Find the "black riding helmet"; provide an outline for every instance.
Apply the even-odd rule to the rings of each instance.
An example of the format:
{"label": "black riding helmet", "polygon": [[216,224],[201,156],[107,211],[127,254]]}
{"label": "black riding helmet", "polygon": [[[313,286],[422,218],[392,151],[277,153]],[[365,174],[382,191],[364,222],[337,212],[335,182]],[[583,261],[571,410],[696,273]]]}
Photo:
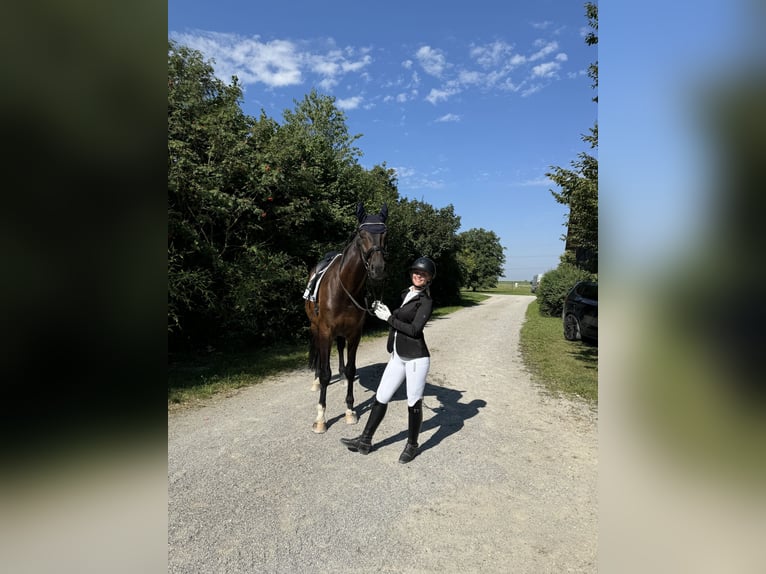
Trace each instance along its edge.
{"label": "black riding helmet", "polygon": [[417,270],[423,271],[429,273],[432,281],[436,275],[436,267],[434,261],[427,257],[421,257],[416,259],[410,267],[410,272]]}

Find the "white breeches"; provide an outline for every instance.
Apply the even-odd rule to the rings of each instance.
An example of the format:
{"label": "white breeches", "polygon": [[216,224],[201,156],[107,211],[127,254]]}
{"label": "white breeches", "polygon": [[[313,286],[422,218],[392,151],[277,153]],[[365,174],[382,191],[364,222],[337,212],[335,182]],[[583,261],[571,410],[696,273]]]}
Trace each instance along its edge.
{"label": "white breeches", "polygon": [[385,404],[389,402],[400,385],[406,379],[407,402],[409,406],[413,406],[419,400],[423,398],[426,380],[430,366],[430,357],[425,357],[414,359],[407,359],[399,357],[394,350],[385,369],[376,393],[376,398],[378,402]]}

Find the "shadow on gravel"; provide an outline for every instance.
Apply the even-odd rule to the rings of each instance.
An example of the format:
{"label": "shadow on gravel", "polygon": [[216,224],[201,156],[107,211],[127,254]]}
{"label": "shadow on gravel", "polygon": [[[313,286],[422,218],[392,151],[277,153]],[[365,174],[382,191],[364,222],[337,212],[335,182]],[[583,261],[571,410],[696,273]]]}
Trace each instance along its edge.
{"label": "shadow on gravel", "polygon": [[[486,401],[477,399],[467,403],[460,402],[464,392],[437,385],[426,383],[423,402],[423,422],[420,433],[437,429],[418,449],[421,453],[440,444],[446,438],[462,429],[466,420],[479,414],[479,410],[487,405]],[[375,442],[376,449],[400,442],[406,443],[407,435],[406,385],[404,381],[392,399],[391,404],[402,403],[402,408],[389,409],[386,417],[397,416],[401,418],[402,431],[394,435]],[[359,385],[375,393],[386,365],[384,362],[359,368],[357,372]],[[362,415],[370,409],[374,395],[370,395],[367,400],[357,406],[356,410],[361,425],[367,421],[362,419]]]}

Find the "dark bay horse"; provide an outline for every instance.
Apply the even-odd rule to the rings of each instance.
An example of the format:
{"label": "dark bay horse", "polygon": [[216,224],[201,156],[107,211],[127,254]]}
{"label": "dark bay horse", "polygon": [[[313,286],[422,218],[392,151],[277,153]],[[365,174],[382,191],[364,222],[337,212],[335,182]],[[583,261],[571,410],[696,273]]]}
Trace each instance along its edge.
{"label": "dark bay horse", "polygon": [[[315,374],[315,386],[318,378],[320,395],[317,407],[317,417],[313,425],[314,433],[324,433],[326,429],[326,394],[331,376],[330,357],[333,341],[337,344],[339,359],[339,375],[347,379],[346,409],[345,418],[346,424],[354,424],[359,420],[353,410],[354,403],[353,384],[356,374],[356,353],[361,337],[365,316],[369,308],[365,294],[369,282],[374,283],[382,282],[385,274],[386,220],[389,211],[384,203],[378,215],[367,215],[363,205],[359,202],[356,213],[358,225],[355,235],[343,251],[327,268],[319,285],[316,301],[307,300],[305,304],[306,313],[310,321],[311,342],[309,353],[309,363]],[[343,351],[347,345],[347,357],[344,365]]]}

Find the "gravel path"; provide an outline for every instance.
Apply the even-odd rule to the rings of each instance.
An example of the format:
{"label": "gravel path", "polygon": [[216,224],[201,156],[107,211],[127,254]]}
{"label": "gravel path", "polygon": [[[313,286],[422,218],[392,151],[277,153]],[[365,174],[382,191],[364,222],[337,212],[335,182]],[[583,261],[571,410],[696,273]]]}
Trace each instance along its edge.
{"label": "gravel path", "polygon": [[425,394],[421,454],[407,466],[397,462],[406,440],[407,412],[402,386],[374,438],[377,449],[367,456],[349,452],[338,441],[361,433],[374,392],[388,357],[383,338],[360,345],[355,393],[360,424],[349,426],[343,421],[345,385],[332,383],[328,391],[328,432],[320,436],[311,432],[318,394],[310,391],[312,375],[307,369],[288,372],[231,396],[211,401],[205,408],[171,413],[168,419],[168,572],[173,573],[331,573],[349,571],[361,573],[597,573],[597,501],[598,445],[596,413],[585,404],[542,394],[523,367],[518,348],[519,333],[531,296],[493,296],[481,304],[431,321],[425,330],[433,361]]}

